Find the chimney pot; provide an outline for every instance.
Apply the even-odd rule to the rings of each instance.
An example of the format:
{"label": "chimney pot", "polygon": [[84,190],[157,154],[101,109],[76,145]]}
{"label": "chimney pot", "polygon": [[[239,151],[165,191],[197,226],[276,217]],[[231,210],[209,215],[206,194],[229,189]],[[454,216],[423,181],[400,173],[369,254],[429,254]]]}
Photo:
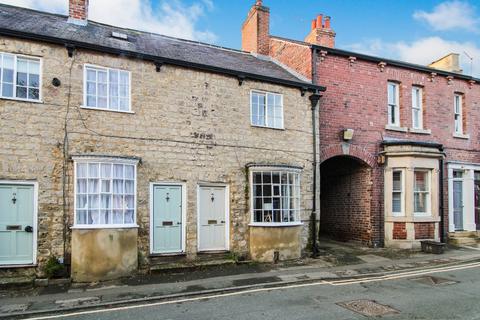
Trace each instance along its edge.
{"label": "chimney pot", "polygon": [[325,29],[330,29],[331,27],[331,17],[327,16],[325,18]]}
{"label": "chimney pot", "polygon": [[263,6],[263,1],[261,0],[256,0],[256,6]]}
{"label": "chimney pot", "polygon": [[313,19],[312,22],[311,26],[311,30],[313,30],[317,28],[316,19]]}
{"label": "chimney pot", "polygon": [[323,28],[323,15],[318,15],[317,18],[316,24],[316,28],[321,28],[319,29]]}

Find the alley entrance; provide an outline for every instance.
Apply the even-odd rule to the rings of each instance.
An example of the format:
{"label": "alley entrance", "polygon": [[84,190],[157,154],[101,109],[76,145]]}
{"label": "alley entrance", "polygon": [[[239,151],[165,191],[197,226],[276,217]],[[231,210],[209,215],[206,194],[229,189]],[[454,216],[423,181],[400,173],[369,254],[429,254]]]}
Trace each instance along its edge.
{"label": "alley entrance", "polygon": [[342,241],[349,241],[353,240],[365,242],[368,242],[370,238],[370,227],[372,180],[372,171],[371,167],[361,160],[350,156],[336,156],[326,160],[321,165],[321,191],[320,200],[321,204],[320,221],[320,236],[323,236]]}

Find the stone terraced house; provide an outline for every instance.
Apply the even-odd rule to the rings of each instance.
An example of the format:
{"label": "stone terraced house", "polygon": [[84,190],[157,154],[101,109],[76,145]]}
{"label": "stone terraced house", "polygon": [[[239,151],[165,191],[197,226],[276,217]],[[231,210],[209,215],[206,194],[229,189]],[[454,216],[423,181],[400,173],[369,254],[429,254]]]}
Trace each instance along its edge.
{"label": "stone terraced house", "polygon": [[88,20],[88,0],[70,0],[69,17],[0,4],[0,277],[43,277],[46,263],[52,257],[70,267],[73,281],[90,281],[110,279],[138,272],[146,272],[158,265],[221,257],[227,252],[238,258],[266,261],[298,258],[308,243],[311,212],[316,209],[316,107],[322,88],[271,58],[206,44],[105,25]]}
{"label": "stone terraced house", "polygon": [[250,11],[242,29],[243,50],[272,57],[308,78],[327,87],[320,104],[320,163],[321,181],[320,234],[343,240],[361,241],[372,246],[418,247],[421,240],[450,240],[455,243],[478,243],[480,225],[480,80],[465,74],[460,70],[458,54],[451,54],[427,66],[424,66],[335,49],[335,36],[330,17],[319,15],[312,22],[310,31],[303,42],[269,35],[269,9],[258,0]]}

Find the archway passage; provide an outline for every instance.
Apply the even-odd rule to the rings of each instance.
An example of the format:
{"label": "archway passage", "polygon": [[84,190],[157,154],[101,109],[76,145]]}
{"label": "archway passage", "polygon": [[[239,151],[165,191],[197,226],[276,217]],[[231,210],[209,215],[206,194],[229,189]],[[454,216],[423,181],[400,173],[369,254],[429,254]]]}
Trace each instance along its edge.
{"label": "archway passage", "polygon": [[320,167],[321,179],[321,191],[320,200],[321,204],[320,221],[320,236],[325,236],[336,240],[345,241],[356,241],[367,242],[371,241],[371,213],[372,191],[372,168],[364,162],[356,158],[348,156],[336,156],[323,162]]}

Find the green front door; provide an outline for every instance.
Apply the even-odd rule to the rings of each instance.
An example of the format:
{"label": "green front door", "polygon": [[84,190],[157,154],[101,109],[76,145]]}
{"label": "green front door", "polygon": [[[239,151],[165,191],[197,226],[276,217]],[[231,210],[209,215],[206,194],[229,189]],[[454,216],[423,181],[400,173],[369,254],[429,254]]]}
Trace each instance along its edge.
{"label": "green front door", "polygon": [[18,185],[0,184],[0,265],[29,264],[34,263],[33,258],[33,253],[34,229],[34,187],[31,185]]}
{"label": "green front door", "polygon": [[153,248],[152,253],[178,253],[182,252],[182,233],[183,229],[182,212],[182,187],[178,185],[155,185],[153,188],[153,223],[151,232],[153,232]]}

